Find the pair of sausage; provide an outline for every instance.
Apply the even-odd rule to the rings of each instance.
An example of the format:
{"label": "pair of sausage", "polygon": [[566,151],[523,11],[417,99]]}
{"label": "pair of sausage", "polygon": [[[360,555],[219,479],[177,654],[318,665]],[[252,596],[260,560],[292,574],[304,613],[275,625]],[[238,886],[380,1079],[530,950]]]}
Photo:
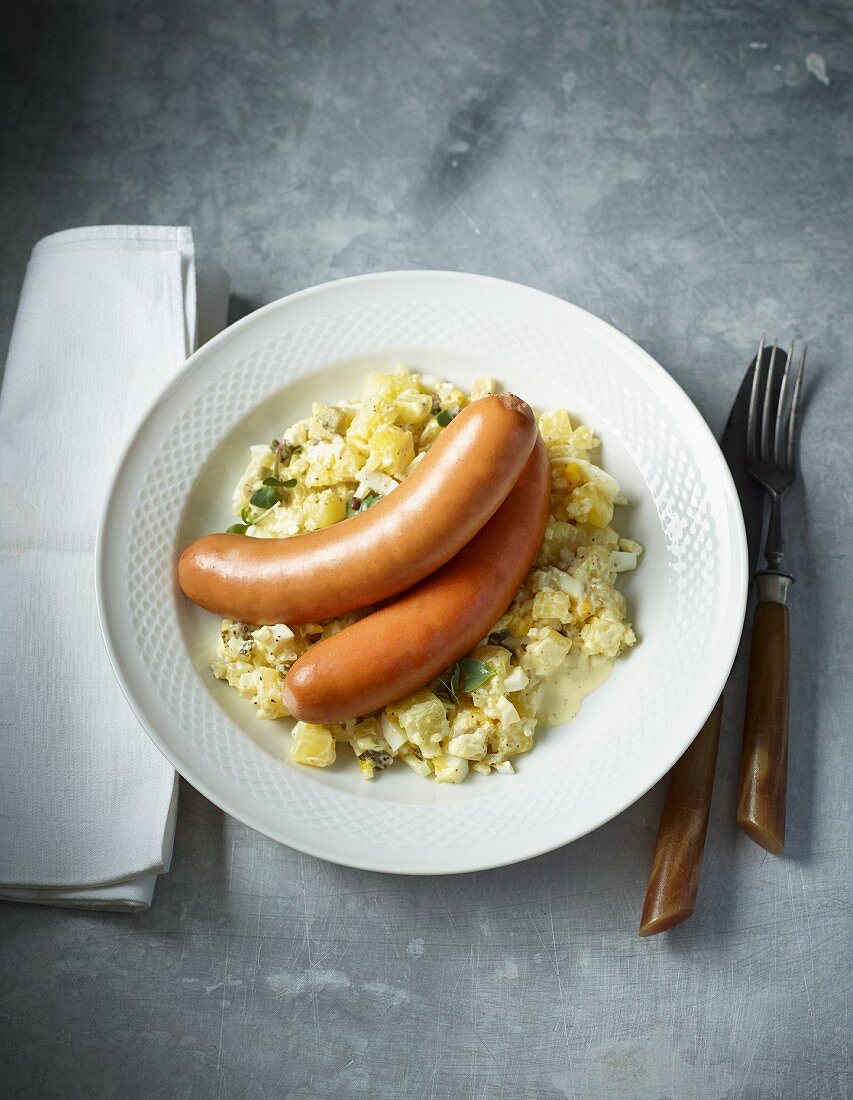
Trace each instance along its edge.
{"label": "pair of sausage", "polygon": [[281,540],[253,539],[234,534],[215,534],[196,541],[181,556],[177,574],[184,593],[203,608],[244,622],[296,624],[330,618],[405,592],[403,596],[314,647],[294,664],[286,677],[284,696],[288,709],[300,720],[331,721],[367,713],[423,685],[472,647],[504,612],[538,551],[547,518],[550,481],[547,457],[528,404],[506,393],[477,400],[452,421],[410,476],[389,496],[348,521],[323,530]]}

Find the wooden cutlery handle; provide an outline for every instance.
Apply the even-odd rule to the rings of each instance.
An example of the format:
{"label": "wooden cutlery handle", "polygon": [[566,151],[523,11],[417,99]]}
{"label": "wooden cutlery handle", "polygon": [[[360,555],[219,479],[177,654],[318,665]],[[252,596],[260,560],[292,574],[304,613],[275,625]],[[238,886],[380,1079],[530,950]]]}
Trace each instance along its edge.
{"label": "wooden cutlery handle", "polygon": [[778,602],[760,602],[756,608],[752,632],[741,766],[737,820],[742,829],[758,844],[772,854],[781,855],[784,849],[785,833],[788,740],[789,690],[789,613],[786,605]]}
{"label": "wooden cutlery handle", "polygon": [[662,814],[653,862],[649,878],[639,931],[640,936],[650,936],[669,929],[687,919],[694,912],[711,801],[719,740],[723,701],[721,696],[711,714],[693,742],[672,770],[669,790]]}

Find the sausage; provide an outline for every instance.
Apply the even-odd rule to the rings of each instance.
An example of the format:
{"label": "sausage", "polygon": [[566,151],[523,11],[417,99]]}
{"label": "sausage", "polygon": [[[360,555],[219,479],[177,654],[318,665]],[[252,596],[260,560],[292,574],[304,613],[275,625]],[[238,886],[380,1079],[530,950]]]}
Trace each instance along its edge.
{"label": "sausage", "polygon": [[519,480],[495,515],[449,563],[395,600],[312,647],[295,662],[284,679],[283,698],[288,711],[299,720],[331,722],[370,713],[421,688],[473,648],[484,637],[509,606],[539,550],[549,513],[550,470],[546,450],[539,438]]}
{"label": "sausage", "polygon": [[536,425],[530,406],[512,394],[501,394],[476,400],[451,421],[416,468],[391,494],[349,520],[321,530],[281,539],[260,539],[226,533],[209,535],[191,544],[182,554],[178,566],[179,585],[189,598],[206,610],[251,624],[299,624],[331,618],[386,599],[411,586],[450,560],[496,511],[513,486],[535,443]]}

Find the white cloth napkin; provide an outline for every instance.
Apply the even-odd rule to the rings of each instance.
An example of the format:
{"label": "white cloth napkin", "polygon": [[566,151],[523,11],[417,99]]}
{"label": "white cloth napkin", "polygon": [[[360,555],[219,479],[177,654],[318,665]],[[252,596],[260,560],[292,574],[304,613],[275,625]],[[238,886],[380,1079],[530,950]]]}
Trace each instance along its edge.
{"label": "white cloth napkin", "polygon": [[0,898],[82,908],[133,911],[149,907],[157,875],[169,869],[178,796],[175,772],[141,729],[122,695],[106,655],[97,620],[94,579],[94,540],[106,491],[122,447],[149,404],[194,347],[196,338],[196,277],[192,232],[186,227],[107,226],[69,230],[43,239],[32,252],[20,300],[0,396],[0,619],[3,629],[0,687]]}

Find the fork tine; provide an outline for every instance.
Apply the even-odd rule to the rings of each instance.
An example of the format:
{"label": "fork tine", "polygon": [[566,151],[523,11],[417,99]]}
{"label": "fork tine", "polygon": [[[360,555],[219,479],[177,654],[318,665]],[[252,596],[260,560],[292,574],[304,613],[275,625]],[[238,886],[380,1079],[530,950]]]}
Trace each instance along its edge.
{"label": "fork tine", "polygon": [[770,430],[770,410],[773,394],[773,384],[777,347],[776,339],[774,337],[768,369],[764,395],[759,450],[761,461],[772,461],[773,449],[772,442],[769,438]]}
{"label": "fork tine", "polygon": [[779,393],[775,420],[773,453],[775,465],[781,469],[784,465],[784,457],[786,450],[786,442],[784,430],[787,425],[783,421],[785,413],[785,399],[791,366],[794,356],[796,337],[791,343],[784,367]]}
{"label": "fork tine", "polygon": [[795,456],[797,444],[797,417],[800,392],[806,357],[807,346],[804,342],[801,353],[794,384],[788,430],[787,461],[787,467],[793,473]]}
{"label": "fork tine", "polygon": [[765,337],[762,335],[755,363],[748,413],[747,430],[747,452],[749,461],[754,461],[758,457],[757,405],[760,375],[762,371],[763,357],[765,346]]}

